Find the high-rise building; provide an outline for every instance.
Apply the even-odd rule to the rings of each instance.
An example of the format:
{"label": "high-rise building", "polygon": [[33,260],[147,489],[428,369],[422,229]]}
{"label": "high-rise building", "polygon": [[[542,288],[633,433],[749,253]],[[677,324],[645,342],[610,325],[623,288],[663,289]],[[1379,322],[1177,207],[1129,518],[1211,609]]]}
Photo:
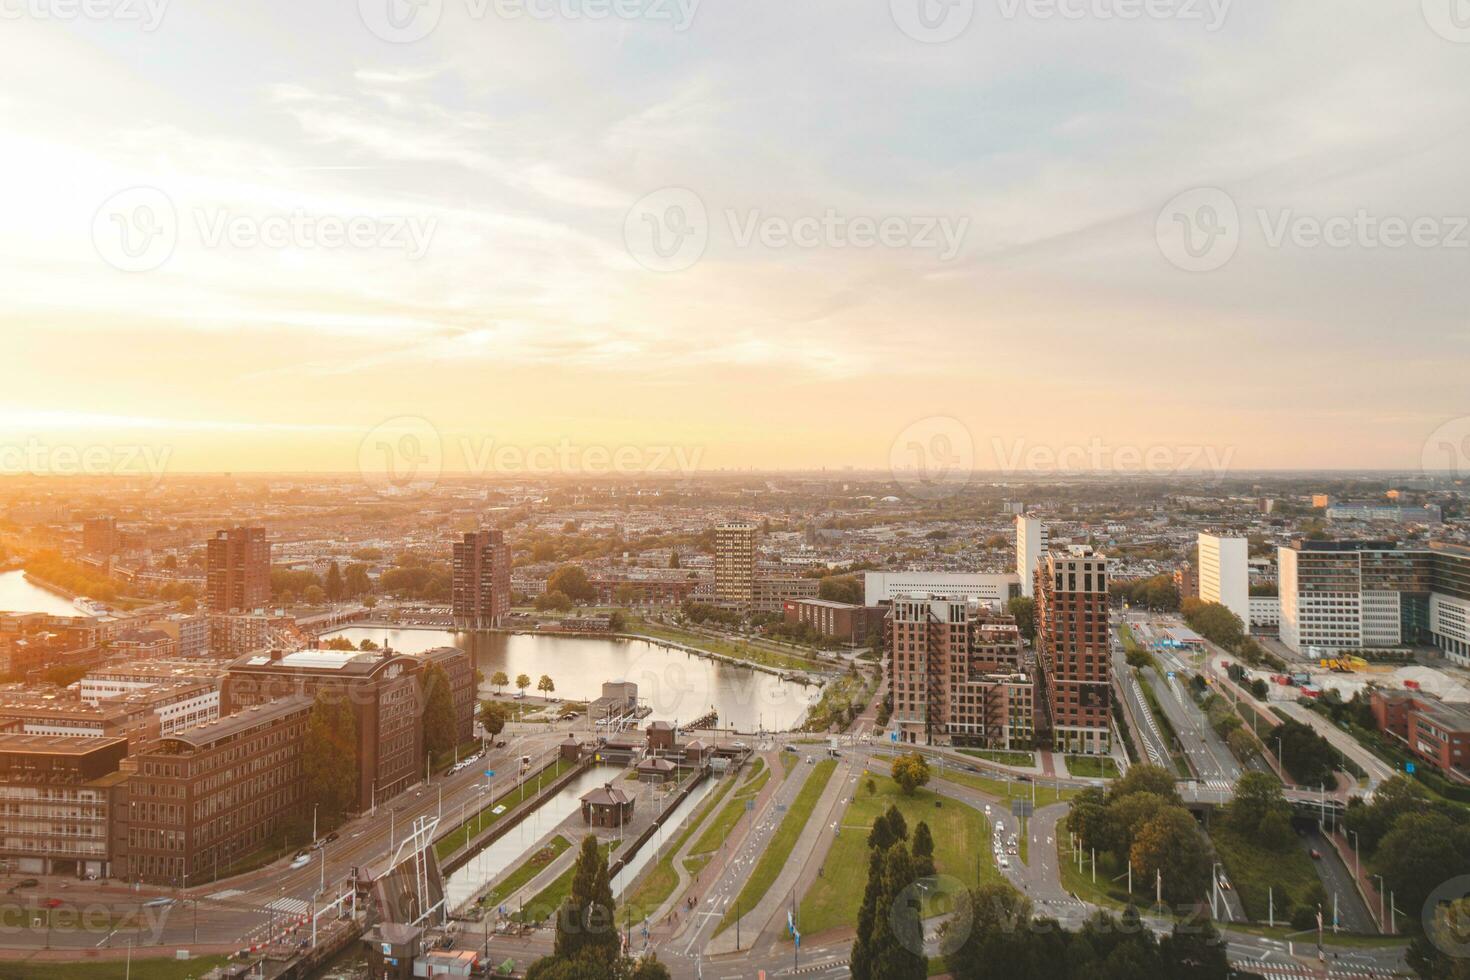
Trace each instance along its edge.
{"label": "high-rise building", "polygon": [[115,518],[108,516],[100,516],[84,520],[82,531],[82,548],[85,553],[96,556],[109,556],[120,550],[120,537]]}
{"label": "high-rise building", "polygon": [[1297,541],[1278,550],[1281,641],[1295,652],[1324,654],[1351,649],[1387,649],[1420,644],[1437,646],[1452,662],[1470,667],[1470,548],[1436,541],[1425,547],[1399,549],[1393,542],[1361,540],[1343,541]]}
{"label": "high-rise building", "polygon": [[1019,631],[1012,617],[995,614],[987,604],[932,596],[904,596],[893,599],[888,624],[892,660],[893,708],[892,721],[903,741],[910,743],[980,745],[996,748],[1030,748],[1034,734],[1034,681],[1023,669],[1023,650]]}
{"label": "high-rise building", "polygon": [[271,595],[270,572],[271,546],[264,527],[242,527],[218,531],[206,544],[206,588],[209,609],[216,612],[246,612],[268,606]]}
{"label": "high-rise building", "polygon": [[1224,605],[1239,617],[1244,628],[1248,629],[1250,624],[1248,542],[1245,537],[1229,537],[1203,533],[1198,533],[1199,570],[1198,575],[1198,597],[1203,600]]}
{"label": "high-rise building", "polygon": [[1034,596],[1034,576],[1041,558],[1048,550],[1048,540],[1049,536],[1047,526],[1037,518],[1030,518],[1018,513],[1015,519],[1016,543],[1016,572],[1020,580],[1022,595],[1029,597]]}
{"label": "high-rise building", "polygon": [[1054,749],[1070,753],[1107,754],[1110,744],[1110,712],[1111,706],[1108,559],[1085,546],[1074,546],[1067,552],[1053,551],[1044,556],[1035,576],[1039,702],[1042,706],[1041,725],[1049,726]]}
{"label": "high-rise building", "polygon": [[483,529],[465,533],[462,540],[453,544],[452,613],[456,626],[465,629],[496,628],[509,612],[511,605],[511,555],[503,531],[498,529]]}
{"label": "high-rise building", "polygon": [[758,524],[746,521],[732,521],[715,525],[716,548],[714,564],[716,600],[722,605],[743,610],[750,610],[755,600],[756,547]]}

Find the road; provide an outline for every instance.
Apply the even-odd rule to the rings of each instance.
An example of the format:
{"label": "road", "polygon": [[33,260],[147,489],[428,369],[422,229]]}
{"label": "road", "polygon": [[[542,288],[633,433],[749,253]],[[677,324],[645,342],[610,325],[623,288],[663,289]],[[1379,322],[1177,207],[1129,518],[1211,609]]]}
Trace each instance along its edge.
{"label": "road", "polygon": [[1238,762],[1210,725],[1206,716],[1185,688],[1180,665],[1169,665],[1165,661],[1163,676],[1152,667],[1142,668],[1141,673],[1151,685],[1162,710],[1173,727],[1188,764],[1198,778],[1207,788],[1227,790],[1233,787],[1241,772]]}
{"label": "road", "polygon": [[1324,905],[1324,919],[1330,926],[1333,912],[1332,900],[1336,897],[1338,926],[1346,931],[1369,933],[1376,931],[1376,924],[1354,885],[1351,869],[1344,865],[1336,850],[1322,834],[1314,828],[1303,837],[1303,845],[1318,852],[1320,858],[1312,862],[1329,901]]}

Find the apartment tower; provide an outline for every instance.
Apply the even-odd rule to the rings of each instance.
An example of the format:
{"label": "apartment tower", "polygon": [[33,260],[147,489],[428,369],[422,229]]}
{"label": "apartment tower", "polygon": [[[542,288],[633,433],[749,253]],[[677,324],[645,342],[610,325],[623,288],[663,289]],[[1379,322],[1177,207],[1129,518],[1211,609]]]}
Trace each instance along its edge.
{"label": "apartment tower", "polygon": [[1020,579],[1022,594],[1027,597],[1034,597],[1034,576],[1041,558],[1048,550],[1048,531],[1046,525],[1037,519],[1018,514],[1015,519],[1016,545],[1016,573]]}
{"label": "apartment tower", "polygon": [[1085,546],[1074,546],[1066,552],[1051,551],[1043,557],[1035,577],[1035,586],[1039,683],[1038,700],[1043,708],[1039,726],[1049,725],[1055,750],[1081,754],[1107,754],[1110,746],[1110,712],[1111,706],[1108,559]]}
{"label": "apartment tower", "polygon": [[267,606],[271,597],[270,569],[271,549],[264,527],[242,527],[217,531],[206,545],[206,580],[208,607],[213,613],[246,612]]}
{"label": "apartment tower", "polygon": [[1246,629],[1250,627],[1249,597],[1248,540],[1242,537],[1229,537],[1200,533],[1198,539],[1199,570],[1198,575],[1198,597],[1203,600],[1223,605],[1237,615]]}
{"label": "apartment tower", "polygon": [[721,605],[742,610],[751,609],[755,599],[756,546],[758,525],[748,521],[732,521],[715,525],[715,555],[714,566],[716,599]]}
{"label": "apartment tower", "polygon": [[463,629],[496,628],[509,612],[511,604],[510,570],[511,566],[510,550],[501,529],[486,529],[464,533],[463,540],[453,545],[452,614],[456,626]]}

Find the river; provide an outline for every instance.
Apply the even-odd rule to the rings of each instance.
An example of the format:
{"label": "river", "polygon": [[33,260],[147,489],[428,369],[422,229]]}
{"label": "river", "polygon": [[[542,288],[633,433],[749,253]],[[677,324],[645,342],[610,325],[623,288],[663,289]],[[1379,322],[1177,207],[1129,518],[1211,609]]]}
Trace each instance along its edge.
{"label": "river", "polygon": [[639,695],[652,711],[650,720],[691,721],[713,708],[718,712],[719,726],[744,731],[793,729],[820,695],[820,686],[786,682],[776,675],[697,656],[646,641],[604,637],[579,637],[483,632],[458,632],[436,629],[347,627],[328,635],[346,637],[356,645],[366,638],[410,654],[441,646],[455,646],[468,651],[487,680],[485,694],[494,690],[487,682],[498,670],[514,680],[519,673],[528,674],[533,683],[527,694],[535,695],[535,684],[544,673],[555,683],[555,696],[571,700],[595,700],[603,682],[629,680],[639,685]]}
{"label": "river", "polygon": [[24,571],[17,570],[0,573],[0,612],[43,613],[62,616],[78,616],[85,615],[69,599],[33,584],[25,579]]}

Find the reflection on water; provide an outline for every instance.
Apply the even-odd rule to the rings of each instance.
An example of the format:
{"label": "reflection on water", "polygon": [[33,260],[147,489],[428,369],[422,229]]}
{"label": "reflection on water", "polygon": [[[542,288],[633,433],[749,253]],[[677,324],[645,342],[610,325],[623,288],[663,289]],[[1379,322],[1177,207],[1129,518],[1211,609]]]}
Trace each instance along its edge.
{"label": "reflection on water", "polygon": [[[580,774],[535,811],[453,873],[445,883],[449,909],[456,909],[489,882],[527,856],[537,841],[550,832],[566,818],[579,810],[581,795],[610,780],[621,770],[616,767],[599,766]],[[444,817],[452,824],[458,815],[446,812]],[[526,789],[528,795],[534,793],[535,785],[533,780]]]}
{"label": "reflection on water", "polygon": [[70,600],[26,581],[23,570],[0,573],[0,612],[37,612],[61,616],[79,616],[83,614]]}
{"label": "reflection on water", "polygon": [[652,710],[651,718],[673,722],[694,720],[714,707],[719,713],[719,727],[732,727],[740,731],[779,730],[794,728],[820,693],[820,688],[782,681],[777,675],[703,658],[641,640],[415,629],[349,627],[328,635],[348,637],[355,645],[365,638],[410,653],[448,645],[467,650],[487,679],[502,670],[513,680],[522,672],[532,679],[531,695],[542,673],[550,676],[556,685],[555,696],[575,700],[600,697],[603,681],[629,680],[639,684],[639,694]]}

